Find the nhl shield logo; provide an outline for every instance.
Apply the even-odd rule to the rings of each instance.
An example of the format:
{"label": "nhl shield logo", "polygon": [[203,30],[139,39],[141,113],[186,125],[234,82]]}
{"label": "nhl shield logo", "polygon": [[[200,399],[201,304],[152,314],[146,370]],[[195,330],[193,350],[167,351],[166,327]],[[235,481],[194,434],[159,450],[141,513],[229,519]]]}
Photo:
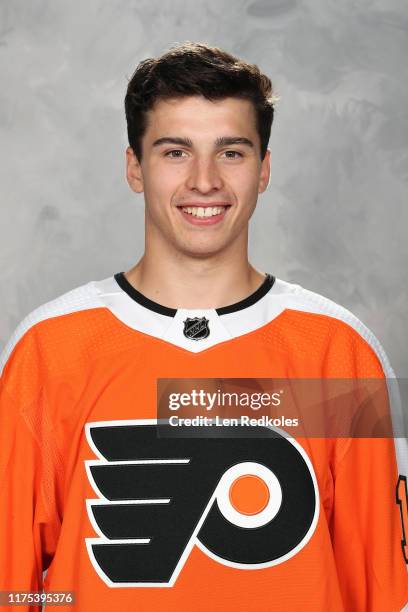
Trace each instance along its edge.
{"label": "nhl shield logo", "polygon": [[184,322],[184,328],[183,332],[186,337],[190,339],[196,340],[200,340],[204,339],[208,337],[210,332],[208,325],[209,321],[206,317],[195,317],[193,318],[187,318]]}

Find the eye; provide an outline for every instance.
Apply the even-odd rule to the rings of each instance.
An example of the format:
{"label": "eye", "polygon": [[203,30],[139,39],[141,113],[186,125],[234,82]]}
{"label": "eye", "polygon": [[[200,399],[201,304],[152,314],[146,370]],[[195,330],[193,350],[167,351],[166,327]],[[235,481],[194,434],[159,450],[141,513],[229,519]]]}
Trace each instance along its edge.
{"label": "eye", "polygon": [[165,156],[170,158],[177,159],[182,158],[185,153],[183,150],[172,150],[165,153]]}
{"label": "eye", "polygon": [[243,156],[243,154],[241,152],[233,150],[228,150],[224,152],[225,156],[229,159],[235,159],[242,158]]}

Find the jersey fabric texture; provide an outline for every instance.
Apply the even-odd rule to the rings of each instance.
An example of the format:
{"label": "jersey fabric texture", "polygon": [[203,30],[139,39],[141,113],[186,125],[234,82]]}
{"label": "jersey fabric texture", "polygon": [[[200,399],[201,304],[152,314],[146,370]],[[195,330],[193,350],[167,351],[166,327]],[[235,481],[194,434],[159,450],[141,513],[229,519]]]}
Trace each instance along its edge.
{"label": "jersey fabric texture", "polygon": [[[264,283],[251,295],[235,304],[215,309],[170,309],[145,297],[130,285],[123,273],[75,289],[33,311],[20,323],[1,356],[0,404],[0,591],[75,592],[75,609],[84,612],[213,611],[398,612],[408,603],[405,526],[408,457],[406,439],[323,438],[228,440],[161,439],[157,437],[156,383],[158,378],[394,378],[394,374],[379,341],[356,317],[333,301],[266,273]],[[266,524],[228,513],[214,496],[223,482],[228,489],[243,462],[258,466],[259,480],[269,480],[271,491],[283,490],[280,511]],[[205,318],[207,331],[198,338],[186,332],[186,321]],[[390,406],[393,422],[403,417],[398,396],[390,390]],[[40,606],[26,605],[20,610],[39,610]],[[265,495],[256,486],[251,495]]]}

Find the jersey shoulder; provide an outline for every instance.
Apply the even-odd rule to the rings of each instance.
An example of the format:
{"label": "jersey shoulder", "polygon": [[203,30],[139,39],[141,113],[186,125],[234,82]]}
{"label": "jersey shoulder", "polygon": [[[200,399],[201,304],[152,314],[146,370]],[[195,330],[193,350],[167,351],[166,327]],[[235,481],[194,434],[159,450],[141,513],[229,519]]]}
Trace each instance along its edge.
{"label": "jersey shoulder", "polygon": [[297,330],[307,336],[308,341],[314,342],[316,336],[324,336],[324,341],[338,344],[343,342],[361,351],[369,351],[375,354],[383,369],[385,376],[391,377],[395,376],[385,351],[378,338],[361,320],[348,309],[335,301],[316,292],[309,290],[298,284],[276,279],[270,301],[276,298],[282,301],[281,310],[286,314],[291,330]]}
{"label": "jersey shoulder", "polygon": [[47,347],[51,347],[56,360],[63,350],[76,343],[74,342],[79,339],[82,330],[86,335],[92,335],[92,322],[96,323],[106,308],[99,296],[98,283],[91,281],[67,292],[39,306],[23,318],[10,337],[0,356],[0,373],[4,374],[11,362],[17,360],[21,366],[22,362],[32,362],[35,352],[39,356],[39,347],[44,356],[47,352]]}

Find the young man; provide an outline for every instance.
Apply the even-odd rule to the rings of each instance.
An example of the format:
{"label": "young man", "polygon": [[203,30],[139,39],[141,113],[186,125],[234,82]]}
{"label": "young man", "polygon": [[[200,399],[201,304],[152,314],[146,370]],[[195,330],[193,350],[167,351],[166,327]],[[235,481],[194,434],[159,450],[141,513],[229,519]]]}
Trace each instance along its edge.
{"label": "young man", "polygon": [[[47,593],[74,592],[76,611],[186,610],[355,612],[400,611],[408,601],[406,558],[406,451],[404,440],[276,436],[215,438],[163,437],[158,436],[158,379],[322,379],[393,378],[393,372],[375,336],[347,310],[323,297],[254,269],[247,259],[248,222],[269,179],[269,140],[274,104],[270,80],[256,68],[219,49],[188,43],[140,64],[129,83],[125,102],[128,127],[127,179],[132,190],[145,196],[145,254],[130,271],[79,287],[34,311],[21,323],[3,353],[1,386],[0,505],[0,588],[5,591],[33,591],[41,589],[42,572],[48,568],[44,588]],[[391,396],[392,419],[398,419],[398,406]]]}

